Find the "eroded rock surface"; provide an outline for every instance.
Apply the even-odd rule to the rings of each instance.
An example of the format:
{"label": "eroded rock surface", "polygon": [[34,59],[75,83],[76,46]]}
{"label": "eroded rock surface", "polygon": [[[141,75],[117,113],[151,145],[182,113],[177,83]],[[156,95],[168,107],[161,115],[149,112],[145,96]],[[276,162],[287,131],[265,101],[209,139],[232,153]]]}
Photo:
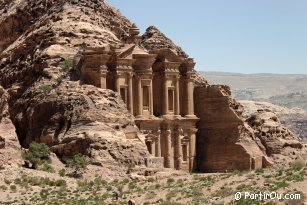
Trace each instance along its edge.
{"label": "eroded rock surface", "polygon": [[10,118],[8,103],[9,96],[7,92],[0,86],[0,169],[4,166],[9,162],[12,163],[16,162],[16,160],[20,159],[20,150],[21,148],[19,144],[15,130],[15,128]]}
{"label": "eroded rock surface", "polygon": [[251,101],[243,100],[245,101],[240,100],[240,104],[244,105],[244,114],[247,118],[248,117],[259,110],[264,109],[274,113],[277,115],[282,125],[290,130],[296,135],[301,138],[301,139],[306,141],[307,135],[307,113],[304,109],[300,108],[289,108],[281,106],[266,102]]}
{"label": "eroded rock surface", "polygon": [[187,57],[189,56],[182,50],[182,48],[176,45],[157,28],[155,26],[151,26],[147,28],[145,33],[142,36],[142,44],[145,48],[149,50],[149,51],[157,49],[170,49],[180,56]]}
{"label": "eroded rock surface", "polygon": [[274,113],[269,110],[259,110],[251,115],[246,121],[253,129],[256,137],[260,139],[261,144],[259,146],[263,152],[269,157],[277,164],[286,164],[290,161],[296,159],[300,156],[302,151],[303,145],[299,138],[295,135],[289,130],[283,126],[281,124],[278,118]]}
{"label": "eroded rock surface", "polygon": [[[134,119],[128,112],[125,105],[117,94],[109,90],[103,90],[92,86],[80,85],[75,76],[78,76],[77,69],[78,59],[76,54],[89,47],[96,47],[115,46],[120,44],[122,39],[128,37],[128,31],[132,24],[115,9],[108,5],[104,1],[90,0],[72,1],[68,2],[63,0],[57,1],[50,0],[40,1],[29,0],[20,2],[16,1],[0,3],[0,84],[7,89],[11,96],[8,102],[10,117],[13,123],[4,126],[12,126],[15,134],[15,128],[21,145],[26,148],[32,140],[48,144],[51,148],[60,158],[64,159],[80,152],[88,156],[92,163],[102,165],[109,163],[118,163],[124,165],[129,162],[134,162],[138,164],[144,164],[144,158],[149,155],[145,143],[137,137],[139,131],[134,124]],[[125,138],[134,135],[134,140]],[[6,127],[0,130],[8,132]]]}

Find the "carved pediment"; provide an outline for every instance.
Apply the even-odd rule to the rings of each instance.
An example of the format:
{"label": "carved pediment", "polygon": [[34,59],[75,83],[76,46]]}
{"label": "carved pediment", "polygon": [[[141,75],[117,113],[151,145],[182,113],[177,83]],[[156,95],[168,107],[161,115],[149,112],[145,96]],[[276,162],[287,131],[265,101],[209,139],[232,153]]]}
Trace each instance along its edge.
{"label": "carved pediment", "polygon": [[169,49],[157,49],[159,50],[154,50],[149,53],[156,54],[157,54],[157,62],[175,62],[182,63],[184,60],[184,58],[178,56],[173,50]]}

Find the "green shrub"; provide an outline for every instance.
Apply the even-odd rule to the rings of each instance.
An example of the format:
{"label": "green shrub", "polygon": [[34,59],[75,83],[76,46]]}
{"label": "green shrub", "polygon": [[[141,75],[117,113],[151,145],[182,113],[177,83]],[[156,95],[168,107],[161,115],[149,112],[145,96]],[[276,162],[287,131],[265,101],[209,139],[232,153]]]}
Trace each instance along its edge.
{"label": "green shrub", "polygon": [[183,204],[175,202],[167,201],[163,201],[159,204],[164,205],[183,205]]}
{"label": "green shrub", "polygon": [[1,185],[0,188],[0,190],[4,191],[8,189],[7,188],[5,185]]}
{"label": "green shrub", "polygon": [[68,166],[74,169],[74,172],[75,176],[82,173],[80,172],[83,171],[86,169],[87,165],[86,157],[83,155],[79,153],[79,154],[73,156],[73,159],[68,161]]}
{"label": "green shrub", "polygon": [[95,182],[96,186],[100,186],[100,185],[104,186],[107,185],[107,181],[103,180],[101,177],[97,177],[94,179],[94,184]]}
{"label": "green shrub", "polygon": [[125,178],[122,182],[124,183],[122,184],[126,184],[129,183],[129,179]]}
{"label": "green shrub", "polygon": [[49,164],[44,163],[41,169],[43,171],[50,173],[55,173],[55,171],[53,167]]}
{"label": "green shrub", "polygon": [[40,90],[41,94],[42,93],[46,96],[47,95],[51,92],[52,88],[52,86],[48,85],[41,85],[41,87],[40,85],[38,89]]}
{"label": "green shrub", "polygon": [[65,75],[62,75],[57,78],[56,79],[57,85],[61,84],[62,80],[63,82],[64,76]]}
{"label": "green shrub", "polygon": [[230,204],[239,205],[260,205],[260,202],[256,200],[249,199],[245,199],[242,197],[241,199]]}
{"label": "green shrub", "polygon": [[255,170],[255,173],[260,174],[264,173],[264,170],[261,168],[259,168]]}
{"label": "green shrub", "polygon": [[4,179],[4,182],[8,185],[12,183],[10,180],[6,179]]}
{"label": "green shrub", "polygon": [[160,183],[159,185],[158,183],[155,185],[155,189],[160,189],[162,187]]}
{"label": "green shrub", "polygon": [[270,188],[270,191],[275,191],[281,188],[284,188],[288,186],[289,184],[284,181],[278,181],[276,182],[268,188]]}
{"label": "green shrub", "polygon": [[135,168],[136,164],[135,166],[135,163],[131,162],[133,163],[128,163],[127,166],[129,169]]}
{"label": "green shrub", "polygon": [[233,192],[233,190],[229,187],[221,187],[220,190],[217,191],[214,195],[214,196],[219,197],[226,198],[224,197],[230,196]]}
{"label": "green shrub", "polygon": [[58,170],[60,171],[58,172],[61,177],[64,177],[66,173],[66,170],[64,169],[60,169],[62,170]]}
{"label": "green shrub", "polygon": [[283,171],[285,170],[282,169],[278,169],[277,177],[278,176],[282,176],[283,175]]}
{"label": "green shrub", "polygon": [[47,189],[42,189],[40,192],[40,194],[41,198],[45,200],[46,199],[48,198],[49,192]]}
{"label": "green shrub", "polygon": [[68,186],[67,185],[67,184],[65,180],[61,179],[55,181],[55,186],[62,187]]}
{"label": "green shrub", "polygon": [[291,169],[294,171],[299,171],[305,167],[305,163],[304,160],[299,159],[295,161],[291,164]]}
{"label": "green shrub", "polygon": [[232,173],[235,175],[242,176],[243,174],[244,173],[240,170],[236,170]]}
{"label": "green shrub", "polygon": [[148,182],[152,182],[151,183],[155,181],[156,180],[152,177],[149,177],[148,180]]}
{"label": "green shrub", "polygon": [[73,59],[69,58],[65,59],[62,63],[61,61],[60,66],[61,67],[63,72],[67,73],[68,72],[73,68],[74,64]]}
{"label": "green shrub", "polygon": [[167,183],[172,183],[176,181],[172,178],[168,178],[167,181]]}
{"label": "green shrub", "polygon": [[42,143],[32,142],[30,145],[29,149],[23,152],[22,153],[22,158],[24,159],[26,166],[29,166],[29,162],[32,166],[32,168],[37,169],[39,165],[43,164],[44,163],[50,163],[50,151],[48,146]]}
{"label": "green shrub", "polygon": [[14,182],[16,185],[20,185],[22,182],[23,181],[19,178],[16,178],[14,181]]}
{"label": "green shrub", "polygon": [[16,191],[17,189],[16,185],[10,185],[10,189],[13,191]]}
{"label": "green shrub", "polygon": [[175,190],[173,190],[169,191],[166,195],[166,199],[170,200],[171,199],[175,197],[177,197],[175,196],[179,193]]}

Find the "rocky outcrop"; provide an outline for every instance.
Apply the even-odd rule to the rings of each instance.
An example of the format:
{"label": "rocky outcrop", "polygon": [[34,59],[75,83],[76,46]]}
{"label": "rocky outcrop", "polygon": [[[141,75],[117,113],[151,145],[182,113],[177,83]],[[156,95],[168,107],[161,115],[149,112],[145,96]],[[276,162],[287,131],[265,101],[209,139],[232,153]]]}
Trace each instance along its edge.
{"label": "rocky outcrop", "polygon": [[[56,153],[60,158],[64,159],[78,153],[81,153],[90,157],[91,161],[96,164],[113,163],[121,162],[126,163],[132,161],[139,164],[145,164],[144,159],[148,154],[145,144],[137,137],[139,130],[135,127],[133,118],[128,112],[123,102],[117,94],[109,90],[100,89],[93,86],[84,85],[80,86],[78,82],[71,82],[67,81],[46,93],[41,87],[37,88],[38,92],[42,92],[36,97],[19,98],[12,108],[13,121],[17,129],[17,133],[20,141],[23,147],[27,147],[31,141],[42,142],[50,146],[52,151]],[[25,105],[29,105],[27,109],[23,109]],[[126,138],[136,138],[133,141]]]}
{"label": "rocky outcrop", "polygon": [[7,163],[11,160],[10,164],[17,161],[15,160],[20,158],[20,147],[15,130],[15,128],[13,124],[10,119],[8,103],[9,96],[7,92],[0,86],[0,169]]}
{"label": "rocky outcrop", "polygon": [[188,57],[188,56],[182,49],[182,48],[176,45],[157,28],[155,26],[151,26],[147,28],[145,33],[142,36],[142,40],[141,44],[149,51],[157,49],[167,49],[167,48],[172,50],[178,55],[184,57]]}
{"label": "rocky outcrop", "polygon": [[283,126],[281,124],[279,120],[275,114],[269,110],[259,110],[251,115],[246,121],[253,129],[256,137],[260,139],[261,144],[259,146],[265,154],[273,160],[277,164],[286,164],[293,159],[297,159],[300,154],[301,150],[303,146],[302,142],[293,133]]}
{"label": "rocky outcrop", "polygon": [[256,142],[257,138],[253,135],[253,131],[245,122],[241,115],[243,110],[241,105],[231,98],[229,87],[225,86],[213,86],[207,85],[205,86],[199,86],[195,88],[194,96],[195,98],[195,113],[201,119],[198,123],[197,142],[198,170],[202,172],[218,172],[231,171],[239,169],[250,169],[261,168],[268,165],[265,156],[259,148]]}
{"label": "rocky outcrop", "polygon": [[304,109],[300,108],[289,108],[281,106],[266,102],[250,101],[244,100],[243,102],[241,99],[240,103],[244,106],[244,117],[245,115],[247,119],[250,115],[262,109],[268,110],[271,112],[275,113],[279,119],[282,125],[290,130],[296,135],[303,140],[307,140],[307,113]]}
{"label": "rocky outcrop", "polygon": [[78,75],[78,53],[87,48],[97,48],[120,45],[122,40],[128,36],[128,31],[132,24],[116,10],[101,0],[56,1],[52,0],[34,1],[35,0],[16,1],[1,3],[0,8],[1,13],[0,24],[0,83],[12,95],[8,101],[10,116],[13,122],[12,126],[16,132],[21,145],[26,148],[33,140],[45,143],[63,160],[77,153],[82,153],[88,156],[92,163],[104,166],[106,164],[124,164],[131,162],[138,164],[144,164],[144,158],[149,155],[145,143],[138,136],[138,130],[135,126],[133,117],[129,113],[118,95],[111,91],[97,88],[93,86],[80,86]]}

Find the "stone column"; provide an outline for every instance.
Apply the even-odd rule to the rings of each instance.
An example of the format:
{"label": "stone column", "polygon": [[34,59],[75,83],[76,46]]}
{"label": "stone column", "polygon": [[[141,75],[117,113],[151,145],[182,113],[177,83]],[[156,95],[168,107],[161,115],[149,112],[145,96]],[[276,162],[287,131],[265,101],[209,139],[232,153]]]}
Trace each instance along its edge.
{"label": "stone column", "polygon": [[195,163],[196,149],[195,150],[196,144],[196,133],[197,129],[193,129],[188,131],[189,139],[189,171],[191,172],[193,171],[195,167]]}
{"label": "stone column", "polygon": [[161,132],[159,130],[157,133],[157,136],[155,140],[155,147],[156,145],[155,149],[155,153],[156,155],[154,156],[159,157],[161,157],[161,143],[160,136]]}
{"label": "stone column", "polygon": [[151,153],[154,157],[156,155],[155,144],[155,139],[152,138],[151,141],[151,149],[152,153]]}
{"label": "stone column", "polygon": [[149,97],[150,99],[149,104],[149,108],[150,116],[153,116],[153,91],[152,80],[151,80],[149,88]]}
{"label": "stone column", "polygon": [[168,107],[169,109],[168,100],[168,91],[167,78],[164,78],[163,91],[163,115],[167,115],[168,113]]}
{"label": "stone column", "polygon": [[103,70],[101,70],[100,73],[100,77],[99,81],[101,82],[97,82],[97,79],[96,82],[100,84],[95,86],[105,89],[107,88],[106,77],[107,79],[107,71]]}
{"label": "stone column", "polygon": [[176,94],[175,101],[176,99],[175,106],[175,115],[180,115],[180,99],[179,84],[179,77],[177,77],[176,80],[176,91],[175,96]]}
{"label": "stone column", "polygon": [[194,98],[193,94],[194,90],[194,84],[193,79],[186,79],[187,83],[186,85],[187,89],[187,116],[194,116],[194,101],[193,97]]}
{"label": "stone column", "polygon": [[176,168],[177,170],[181,170],[182,168],[182,147],[180,135],[180,131],[176,131],[175,140],[175,144],[177,145],[175,145],[176,161]]}
{"label": "stone column", "polygon": [[166,163],[164,163],[166,168],[170,168],[172,167],[171,162],[172,162],[171,157],[172,157],[171,154],[171,130],[169,129],[167,130],[165,130],[163,134],[164,134],[166,146],[165,145],[166,151],[165,149],[165,154],[164,158],[165,156],[164,162]]}
{"label": "stone column", "polygon": [[140,117],[142,116],[143,106],[143,92],[142,88],[141,79],[142,78],[138,77],[138,116],[136,117]]}
{"label": "stone column", "polygon": [[128,79],[128,97],[129,97],[128,101],[129,105],[128,108],[131,114],[133,114],[133,93],[132,78],[132,74],[129,74]]}
{"label": "stone column", "polygon": [[115,86],[116,92],[120,93],[120,75],[118,72],[116,75],[116,82]]}

